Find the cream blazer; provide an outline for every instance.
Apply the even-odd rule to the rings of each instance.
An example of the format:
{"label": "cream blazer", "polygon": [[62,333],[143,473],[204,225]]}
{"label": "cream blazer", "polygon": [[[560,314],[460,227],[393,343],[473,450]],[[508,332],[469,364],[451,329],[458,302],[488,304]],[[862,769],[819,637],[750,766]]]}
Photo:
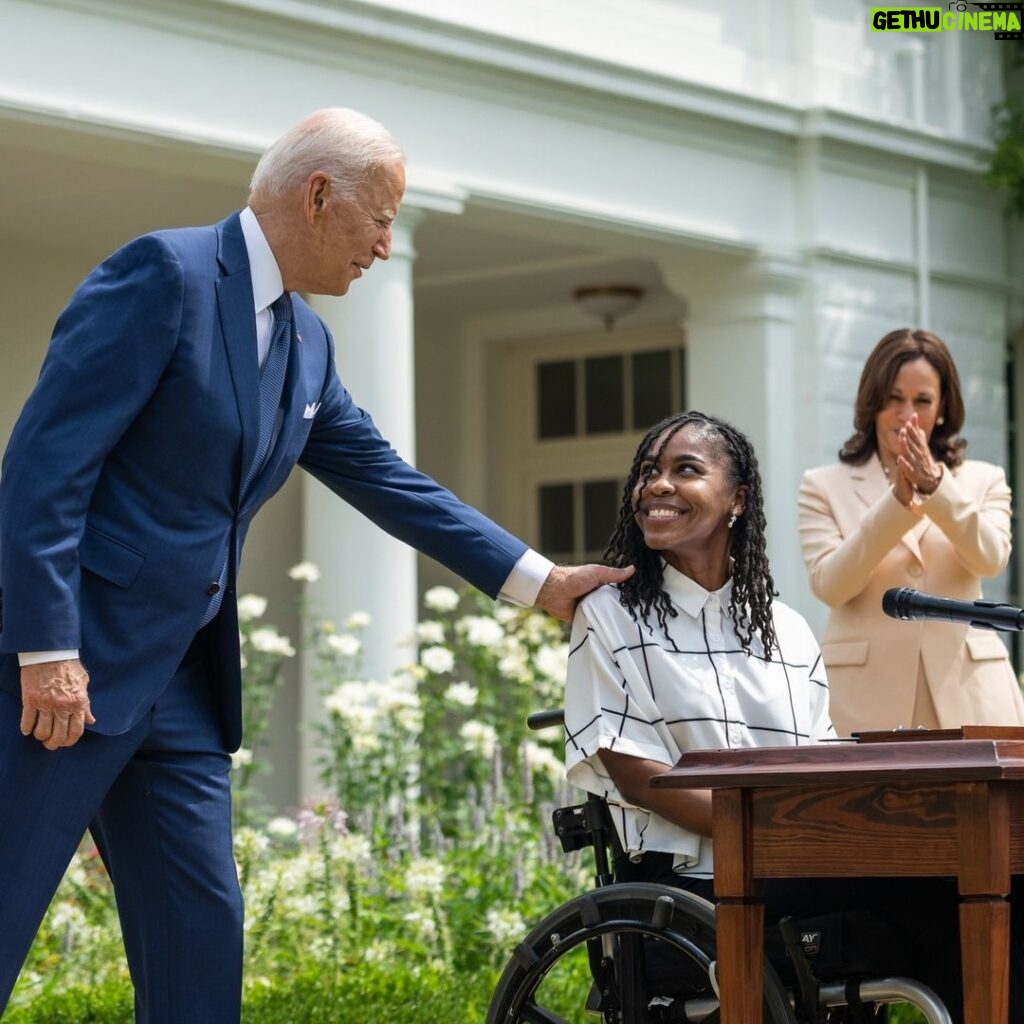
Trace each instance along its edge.
{"label": "cream blazer", "polygon": [[916,512],[907,509],[892,495],[877,455],[861,466],[837,464],[807,471],[802,478],[799,500],[799,535],[813,593],[831,609],[821,646],[830,686],[832,718],[839,734],[911,725],[919,668],[923,670],[940,724],[946,729],[966,724],[1024,725],[1024,701],[1002,640],[994,633],[955,623],[893,620],[881,611],[882,596],[889,588],[908,587],[932,594],[967,600],[981,597],[980,578],[996,576],[1006,565],[1010,554],[1010,491],[1001,468],[980,461],[967,461],[954,472],[944,471],[939,487]]}

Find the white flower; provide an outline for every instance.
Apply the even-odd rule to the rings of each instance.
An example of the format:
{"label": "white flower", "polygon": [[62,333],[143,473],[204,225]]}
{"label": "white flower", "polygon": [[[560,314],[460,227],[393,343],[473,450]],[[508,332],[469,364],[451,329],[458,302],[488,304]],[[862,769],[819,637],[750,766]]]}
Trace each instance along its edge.
{"label": "white flower", "polygon": [[266,827],[267,834],[281,838],[289,838],[295,835],[298,831],[298,824],[294,819],[283,816],[271,818]]}
{"label": "white flower", "polygon": [[514,680],[528,682],[531,676],[527,650],[518,640],[510,639],[503,654],[499,659],[497,667],[499,671],[504,677]]}
{"label": "white flower", "polygon": [[497,736],[495,730],[489,725],[479,721],[473,720],[465,723],[460,729],[459,734],[464,741],[464,749],[468,752],[477,754],[488,760],[492,758],[495,752],[497,744]]}
{"label": "white flower", "polygon": [[248,621],[259,618],[263,615],[266,610],[267,604],[267,599],[259,595],[253,594],[247,594],[238,598],[237,605],[239,621]]}
{"label": "white flower", "polygon": [[515,607],[505,603],[496,602],[493,614],[494,618],[500,623],[507,626],[516,620],[519,615],[519,610]]}
{"label": "white flower", "polygon": [[501,642],[505,635],[502,626],[492,618],[481,616],[465,616],[459,620],[456,626],[458,631],[465,634],[466,641],[473,646],[484,647],[491,647]]}
{"label": "white flower", "polygon": [[244,654],[240,654],[240,668],[243,672],[248,666],[248,661]]}
{"label": "white flower", "polygon": [[351,833],[335,837],[331,843],[331,851],[333,856],[343,862],[351,864],[371,864],[373,859],[372,848],[369,839],[361,835]]}
{"label": "white flower", "polygon": [[87,920],[82,910],[76,905],[63,901],[54,904],[48,913],[48,922],[54,931],[78,931],[87,924]]}
{"label": "white flower", "polygon": [[282,636],[272,627],[264,627],[252,631],[249,638],[251,645],[258,651],[264,653],[275,654],[287,657],[295,656],[295,650],[292,646],[288,637]]}
{"label": "white flower", "polygon": [[416,927],[421,935],[424,939],[430,940],[436,937],[437,929],[436,921],[431,913],[415,910],[405,914],[403,919]]}
{"label": "white flower", "polygon": [[422,644],[443,644],[445,641],[445,632],[442,624],[435,621],[425,621],[418,624],[416,628],[416,639]]}
{"label": "white flower", "polygon": [[250,860],[265,852],[269,846],[269,840],[267,836],[252,828],[246,827],[241,827],[236,832],[233,838],[233,847],[238,856]]}
{"label": "white flower", "polygon": [[319,568],[310,561],[302,561],[291,568],[288,572],[289,577],[294,580],[312,583],[320,579],[321,575]]}
{"label": "white flower", "polygon": [[464,707],[472,707],[476,705],[479,694],[479,689],[464,681],[450,684],[444,692],[444,699],[449,702]]}
{"label": "white flower", "polygon": [[450,587],[442,586],[436,586],[426,591],[424,598],[424,602],[427,607],[435,611],[443,612],[455,610],[459,603],[459,594]]}
{"label": "white flower", "polygon": [[253,758],[253,752],[245,747],[241,747],[231,754],[231,767],[233,771],[245,766],[251,765]]}
{"label": "white flower", "polygon": [[345,628],[351,630],[361,630],[366,628],[371,624],[372,620],[371,616],[366,611],[355,611],[345,621]]}
{"label": "white flower", "polygon": [[324,698],[324,706],[329,714],[343,717],[347,709],[347,704],[342,696],[336,692],[333,692]]}
{"label": "white flower", "polygon": [[444,879],[444,866],[438,861],[431,858],[421,858],[412,861],[409,865],[405,879],[407,891],[414,897],[426,897],[439,896],[442,891]]}
{"label": "white flower", "polygon": [[525,923],[521,915],[515,910],[492,908],[487,911],[485,927],[493,939],[496,945],[502,946],[522,936],[526,930]]}
{"label": "white flower", "polygon": [[353,656],[359,652],[362,646],[361,640],[349,634],[327,635],[326,642],[327,646],[337,653],[349,657]]}
{"label": "white flower", "polygon": [[410,671],[413,666],[407,666],[406,670],[397,671],[395,674],[391,676],[385,684],[385,691],[396,691],[406,693],[416,693],[417,687],[417,681],[415,675]]}
{"label": "white flower", "polygon": [[545,775],[555,783],[560,782],[564,775],[564,766],[551,749],[530,741],[525,741],[521,747],[521,754],[527,766],[532,773]]}
{"label": "white flower", "polygon": [[536,659],[537,668],[549,678],[558,681],[565,681],[568,664],[568,644],[557,645],[543,647],[537,652]]}
{"label": "white flower", "polygon": [[454,655],[447,648],[440,646],[433,646],[423,650],[420,654],[420,661],[422,665],[434,674],[443,674],[452,670],[455,663]]}
{"label": "white flower", "polygon": [[367,963],[391,963],[399,957],[399,950],[393,941],[379,940],[369,944],[362,952],[362,962]]}
{"label": "white flower", "polygon": [[365,730],[356,732],[352,735],[352,746],[354,753],[361,755],[366,755],[378,752],[381,748],[381,742],[379,736],[374,733]]}

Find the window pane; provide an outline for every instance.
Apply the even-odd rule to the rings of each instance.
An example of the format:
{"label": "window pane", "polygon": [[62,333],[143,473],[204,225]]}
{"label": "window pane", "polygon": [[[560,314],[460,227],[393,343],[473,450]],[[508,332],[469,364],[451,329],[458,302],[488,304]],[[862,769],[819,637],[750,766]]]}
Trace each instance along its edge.
{"label": "window pane", "polygon": [[585,360],[586,409],[586,432],[590,434],[623,431],[623,359],[621,355],[592,358]]}
{"label": "window pane", "polygon": [[620,483],[615,480],[585,482],[583,487],[585,546],[588,551],[604,552],[614,526],[620,499]]}
{"label": "window pane", "polygon": [[652,352],[638,353],[633,356],[633,429],[645,430],[673,412],[672,401],[671,353],[667,350]]}
{"label": "window pane", "polygon": [[567,437],[576,435],[576,416],[575,363],[571,361],[539,363],[537,367],[537,395],[538,423],[537,430],[539,438]]}
{"label": "window pane", "polygon": [[539,510],[541,549],[545,555],[569,555],[575,550],[573,524],[573,484],[561,484],[544,485],[539,488]]}

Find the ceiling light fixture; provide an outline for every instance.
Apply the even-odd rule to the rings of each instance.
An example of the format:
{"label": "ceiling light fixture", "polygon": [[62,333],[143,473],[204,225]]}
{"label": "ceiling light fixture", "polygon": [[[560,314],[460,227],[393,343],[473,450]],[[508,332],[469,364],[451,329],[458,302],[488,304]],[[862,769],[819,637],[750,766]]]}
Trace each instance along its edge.
{"label": "ceiling light fixture", "polygon": [[600,319],[608,330],[612,329],[616,321],[632,312],[636,309],[644,295],[644,289],[633,285],[596,285],[577,288],[573,294],[575,301],[588,313]]}

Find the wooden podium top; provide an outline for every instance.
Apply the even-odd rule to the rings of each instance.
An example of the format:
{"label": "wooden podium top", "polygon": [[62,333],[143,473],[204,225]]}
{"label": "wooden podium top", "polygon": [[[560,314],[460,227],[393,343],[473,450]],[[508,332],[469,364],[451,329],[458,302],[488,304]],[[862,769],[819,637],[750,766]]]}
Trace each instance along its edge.
{"label": "wooden podium top", "polygon": [[928,782],[1024,780],[1024,727],[965,726],[954,730],[901,730],[861,734],[854,740],[821,743],[798,747],[774,747],[694,751],[684,754],[674,768],[650,780],[653,786],[687,788],[755,788],[807,784],[819,785],[853,783],[923,783]]}

